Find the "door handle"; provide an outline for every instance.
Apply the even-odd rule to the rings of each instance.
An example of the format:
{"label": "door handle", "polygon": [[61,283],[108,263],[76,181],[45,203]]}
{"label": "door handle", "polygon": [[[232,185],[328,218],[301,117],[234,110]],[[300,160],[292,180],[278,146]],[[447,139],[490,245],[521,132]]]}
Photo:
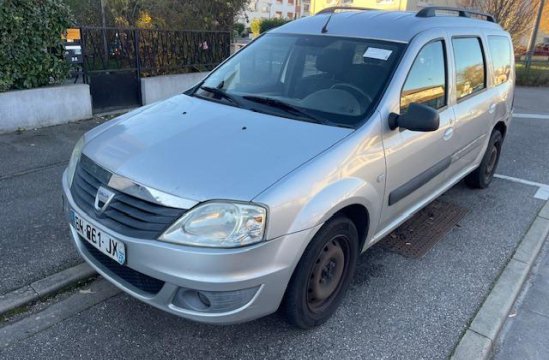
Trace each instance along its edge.
{"label": "door handle", "polygon": [[452,137],[454,132],[454,128],[453,127],[449,127],[451,128],[446,129],[444,133],[443,138],[446,142],[447,141]]}
{"label": "door handle", "polygon": [[496,108],[496,104],[491,104],[489,107],[489,113],[492,114],[495,112]]}

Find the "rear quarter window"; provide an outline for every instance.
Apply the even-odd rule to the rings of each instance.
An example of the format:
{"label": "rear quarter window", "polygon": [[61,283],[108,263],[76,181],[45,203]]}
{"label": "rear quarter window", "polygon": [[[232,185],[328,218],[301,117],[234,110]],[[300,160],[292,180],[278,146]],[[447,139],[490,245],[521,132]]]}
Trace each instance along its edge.
{"label": "rear quarter window", "polygon": [[486,77],[485,70],[486,68],[482,49],[480,39],[475,37],[452,38],[456,71],[456,80],[457,100],[486,88]]}
{"label": "rear quarter window", "polygon": [[501,36],[488,36],[488,44],[490,52],[493,70],[492,78],[495,86],[506,82],[509,80],[511,72],[512,60],[511,46],[508,38]]}

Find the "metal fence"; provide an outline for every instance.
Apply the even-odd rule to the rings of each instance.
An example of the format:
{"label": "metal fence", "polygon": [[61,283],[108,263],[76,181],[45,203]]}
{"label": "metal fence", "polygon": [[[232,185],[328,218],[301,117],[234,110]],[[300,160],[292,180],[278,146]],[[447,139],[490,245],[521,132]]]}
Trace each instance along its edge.
{"label": "metal fence", "polygon": [[82,63],[84,82],[89,83],[94,108],[106,108],[139,105],[141,101],[139,78],[143,77],[203,71],[211,70],[230,55],[230,45],[231,37],[229,32],[217,31],[204,31],[186,30],[182,31],[103,27],[80,27],[82,52]]}
{"label": "metal fence", "polygon": [[153,76],[174,73],[179,73],[210,70],[230,55],[230,33],[219,31],[204,31],[186,30],[182,31],[122,28],[81,27],[84,68],[85,72],[93,72],[109,70],[135,70],[139,72],[139,76]]}

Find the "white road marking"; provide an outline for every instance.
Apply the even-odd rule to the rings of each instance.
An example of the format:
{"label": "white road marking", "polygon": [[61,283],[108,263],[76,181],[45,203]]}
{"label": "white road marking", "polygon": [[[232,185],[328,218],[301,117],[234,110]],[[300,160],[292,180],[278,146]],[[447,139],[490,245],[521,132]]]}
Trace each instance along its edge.
{"label": "white road marking", "polygon": [[549,200],[549,188],[538,188],[538,190],[535,194],[534,197],[538,199],[545,200]]}
{"label": "white road marking", "polygon": [[513,182],[538,187],[538,191],[534,194],[534,198],[544,200],[549,200],[549,185],[518,178],[513,177],[499,174],[495,174],[494,177],[495,177]]}
{"label": "white road marking", "polygon": [[545,114],[538,114],[520,113],[513,113],[513,115],[511,116],[518,118],[524,118],[541,119],[545,119],[549,120],[549,115]]}

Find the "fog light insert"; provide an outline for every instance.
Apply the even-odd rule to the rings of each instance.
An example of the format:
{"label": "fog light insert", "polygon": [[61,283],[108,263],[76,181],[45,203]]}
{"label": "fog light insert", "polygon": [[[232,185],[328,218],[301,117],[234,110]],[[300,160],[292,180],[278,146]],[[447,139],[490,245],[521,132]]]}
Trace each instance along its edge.
{"label": "fog light insert", "polygon": [[258,287],[232,291],[206,291],[183,288],[178,289],[173,301],[173,305],[184,309],[202,312],[215,313],[220,313],[232,311],[244,306],[250,302],[261,286],[256,286]]}

